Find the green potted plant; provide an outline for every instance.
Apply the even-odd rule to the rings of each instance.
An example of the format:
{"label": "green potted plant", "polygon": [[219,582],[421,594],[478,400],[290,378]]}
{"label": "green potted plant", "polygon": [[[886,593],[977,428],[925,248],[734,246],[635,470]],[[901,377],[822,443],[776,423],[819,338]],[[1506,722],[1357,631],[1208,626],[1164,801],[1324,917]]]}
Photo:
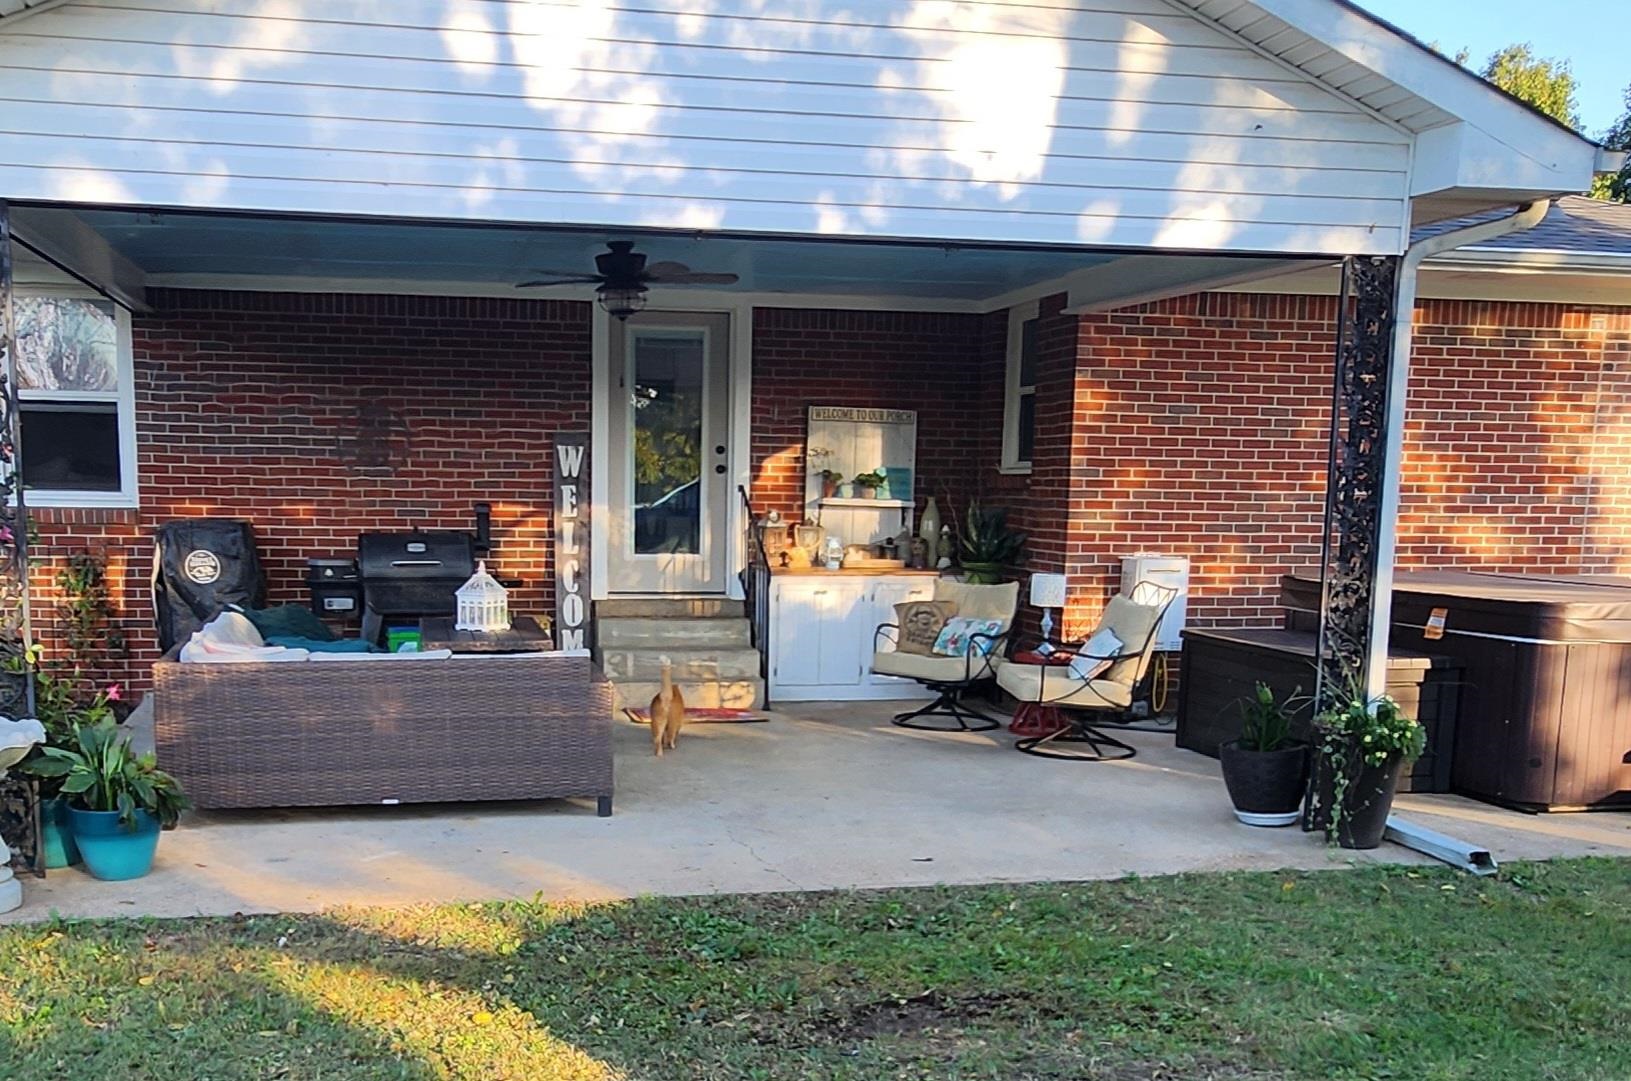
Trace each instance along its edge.
{"label": "green potted plant", "polygon": [[[62,777],[54,773],[41,774],[33,767],[44,759],[48,747],[72,747],[76,726],[109,717],[118,720],[117,705],[123,701],[120,685],[114,684],[92,694],[88,704],[82,704],[83,690],[75,690],[84,680],[56,675],[37,664],[39,653],[36,645],[34,654],[35,714],[46,732],[46,741],[32,751],[18,767],[19,772],[35,777],[40,801],[41,833],[41,850],[47,868],[62,868],[78,863],[80,858],[68,820],[68,799],[61,793]],[[26,662],[18,658],[9,666],[12,671],[20,671]]]}
{"label": "green potted plant", "polygon": [[969,584],[995,584],[1023,561],[1028,538],[1025,533],[1008,528],[1006,509],[985,507],[975,500],[968,507],[965,527],[959,538],[960,563]]}
{"label": "green potted plant", "polygon": [[872,499],[877,497],[877,490],[885,484],[885,476],[878,472],[873,471],[856,474],[852,482],[857,498]]}
{"label": "green potted plant", "polygon": [[823,469],[818,473],[822,479],[822,498],[830,499],[835,497],[838,493],[839,487],[844,478],[840,472],[830,469]]}
{"label": "green potted plant", "polygon": [[61,778],[60,791],[69,801],[68,817],[86,869],[98,879],[121,880],[144,876],[151,868],[160,829],[172,827],[188,804],[175,779],[157,768],[153,753],[137,754],[110,715],[93,722],[75,724],[71,746],[48,747],[31,769],[36,776]]}
{"label": "green potted plant", "polygon": [[1379,847],[1403,769],[1425,751],[1426,737],[1422,724],[1405,714],[1393,699],[1385,695],[1370,700],[1356,687],[1315,717],[1316,759],[1310,824],[1346,848],[1367,849]]}
{"label": "green potted plant", "polygon": [[1307,698],[1296,691],[1281,701],[1267,684],[1257,682],[1254,695],[1241,703],[1242,730],[1239,738],[1225,742],[1219,748],[1222,773],[1236,816],[1242,823],[1254,826],[1286,826],[1298,821],[1307,781],[1308,748],[1305,742],[1291,738],[1292,716]]}

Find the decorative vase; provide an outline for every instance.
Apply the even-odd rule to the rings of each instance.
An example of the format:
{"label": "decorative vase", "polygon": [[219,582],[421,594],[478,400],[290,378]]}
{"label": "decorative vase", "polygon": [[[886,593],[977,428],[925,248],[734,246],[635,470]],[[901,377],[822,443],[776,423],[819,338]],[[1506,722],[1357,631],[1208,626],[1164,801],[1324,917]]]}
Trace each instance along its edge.
{"label": "decorative vase", "polygon": [[839,483],[837,480],[824,478],[822,484],[822,497],[826,499],[834,498],[838,495]]}
{"label": "decorative vase", "polygon": [[1002,565],[994,563],[965,562],[961,566],[968,584],[996,584],[1000,582],[1003,570]]}
{"label": "decorative vase", "polygon": [[[1403,758],[1394,757],[1377,766],[1363,765],[1350,781],[1343,794],[1343,809],[1336,832],[1338,844],[1344,848],[1364,850],[1377,848],[1381,844],[1394,797],[1406,763]],[[1315,805],[1308,828],[1329,831],[1335,788],[1329,762],[1323,755],[1315,755]]]}
{"label": "decorative vase", "polygon": [[68,813],[74,836],[87,871],[100,880],[117,881],[142,877],[150,872],[159,839],[160,827],[158,819],[145,810],[137,810],[134,828],[121,824],[117,812],[91,811],[69,806]]}
{"label": "decorative vase", "polygon": [[50,869],[60,869],[79,863],[81,858],[68,817],[69,803],[61,796],[43,800],[40,804],[41,832],[40,844],[46,867]]}
{"label": "decorative vase", "polygon": [[925,566],[932,569],[937,566],[938,558],[942,553],[938,550],[938,546],[942,522],[935,497],[931,496],[926,499],[924,512],[919,524],[919,535],[925,543]]}
{"label": "decorative vase", "polygon": [[1307,779],[1308,747],[1302,743],[1272,751],[1243,750],[1235,739],[1222,744],[1219,749],[1222,773],[1236,817],[1245,824],[1256,826],[1282,826],[1294,824],[1299,817]]}

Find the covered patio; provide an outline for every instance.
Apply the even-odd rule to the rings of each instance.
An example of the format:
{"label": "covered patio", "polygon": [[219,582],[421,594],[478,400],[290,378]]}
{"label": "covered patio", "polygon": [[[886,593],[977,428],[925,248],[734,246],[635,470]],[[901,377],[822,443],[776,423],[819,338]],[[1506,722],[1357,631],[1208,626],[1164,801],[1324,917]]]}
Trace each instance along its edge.
{"label": "covered patio", "polygon": [[[1332,849],[1313,833],[1243,828],[1233,820],[1215,760],[1174,748],[1167,734],[1132,734],[1138,758],[1084,769],[1013,753],[1007,732],[940,737],[891,727],[893,703],[802,704],[773,712],[767,724],[693,724],[674,754],[653,760],[643,728],[616,721],[619,811],[603,820],[578,803],[479,804],[316,811],[194,812],[161,846],[154,875],[124,883],[98,882],[74,868],[29,884],[26,906],[2,920],[132,915],[187,916],[513,898],[604,900],[642,896],[1090,879],[1234,869],[1335,869],[1372,862],[1423,864],[1427,858],[1390,843],[1370,853]],[[1631,854],[1631,815],[1529,816],[1452,796],[1400,795],[1397,809],[1418,823],[1486,845],[1499,860]]]}

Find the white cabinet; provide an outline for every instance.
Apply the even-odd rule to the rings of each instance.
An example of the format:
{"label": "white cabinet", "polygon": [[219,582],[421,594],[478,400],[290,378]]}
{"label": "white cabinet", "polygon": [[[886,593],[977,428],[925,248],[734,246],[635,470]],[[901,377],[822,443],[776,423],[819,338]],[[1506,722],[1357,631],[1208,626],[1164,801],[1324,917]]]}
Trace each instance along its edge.
{"label": "white cabinet", "polygon": [[811,575],[773,576],[770,593],[770,674],[768,696],[771,701],[887,699],[925,696],[924,688],[910,681],[870,673],[875,628],[894,621],[894,605],[903,601],[932,598],[933,577],[918,575]]}

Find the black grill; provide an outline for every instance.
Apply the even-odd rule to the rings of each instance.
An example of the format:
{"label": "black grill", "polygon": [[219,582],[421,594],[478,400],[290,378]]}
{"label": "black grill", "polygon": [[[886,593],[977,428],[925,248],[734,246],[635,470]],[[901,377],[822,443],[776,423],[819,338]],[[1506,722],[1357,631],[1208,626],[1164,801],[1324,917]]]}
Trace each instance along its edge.
{"label": "black grill", "polygon": [[419,618],[455,615],[455,592],[475,571],[474,542],[469,534],[444,530],[440,532],[364,533],[358,539],[358,564],[362,582],[364,606],[363,637],[377,642],[386,622],[418,623]]}

